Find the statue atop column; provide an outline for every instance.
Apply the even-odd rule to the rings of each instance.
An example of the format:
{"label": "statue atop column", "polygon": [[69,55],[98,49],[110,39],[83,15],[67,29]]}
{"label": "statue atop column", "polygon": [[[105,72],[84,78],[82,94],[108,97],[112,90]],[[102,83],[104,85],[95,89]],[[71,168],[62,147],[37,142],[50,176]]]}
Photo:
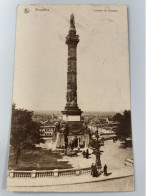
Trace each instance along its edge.
{"label": "statue atop column", "polygon": [[70,17],[70,28],[74,28],[75,30],[75,19],[73,13],[72,13]]}

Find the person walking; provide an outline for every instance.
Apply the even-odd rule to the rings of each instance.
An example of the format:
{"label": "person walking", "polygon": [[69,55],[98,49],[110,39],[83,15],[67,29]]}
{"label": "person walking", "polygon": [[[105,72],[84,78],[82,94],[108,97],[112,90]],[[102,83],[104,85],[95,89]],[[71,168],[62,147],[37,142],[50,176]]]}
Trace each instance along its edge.
{"label": "person walking", "polygon": [[104,168],[104,175],[107,176],[107,165],[105,163]]}

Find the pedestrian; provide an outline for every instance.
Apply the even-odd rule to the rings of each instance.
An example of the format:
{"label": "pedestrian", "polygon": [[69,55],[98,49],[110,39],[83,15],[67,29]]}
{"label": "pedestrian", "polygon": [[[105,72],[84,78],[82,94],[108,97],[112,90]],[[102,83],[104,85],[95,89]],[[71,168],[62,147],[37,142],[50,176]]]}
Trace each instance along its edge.
{"label": "pedestrian", "polygon": [[86,154],[84,150],[82,153],[83,154],[83,158],[85,158]]}
{"label": "pedestrian", "polygon": [[87,148],[86,153],[86,159],[90,158],[89,157],[89,150]]}
{"label": "pedestrian", "polygon": [[105,163],[104,168],[104,175],[107,176],[107,165]]}
{"label": "pedestrian", "polygon": [[94,165],[93,166],[93,177],[97,177],[98,176],[96,164]]}
{"label": "pedestrian", "polygon": [[95,163],[92,163],[91,168],[91,175],[93,176],[94,164]]}
{"label": "pedestrian", "polygon": [[75,136],[74,143],[75,148],[79,147],[78,146],[78,140],[77,136]]}

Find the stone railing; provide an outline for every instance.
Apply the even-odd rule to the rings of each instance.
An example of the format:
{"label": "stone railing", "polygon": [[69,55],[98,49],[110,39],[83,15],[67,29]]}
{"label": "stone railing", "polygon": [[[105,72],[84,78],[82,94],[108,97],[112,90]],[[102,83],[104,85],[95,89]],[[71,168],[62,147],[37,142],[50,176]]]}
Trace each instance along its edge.
{"label": "stone railing", "polygon": [[72,169],[64,169],[58,170],[60,169],[49,170],[35,171],[37,170],[27,171],[21,171],[9,170],[8,173],[8,177],[15,178],[31,178],[48,177],[52,177],[69,176],[73,175],[77,176],[83,174],[87,174],[91,172],[91,168],[89,167],[90,168],[86,168]]}

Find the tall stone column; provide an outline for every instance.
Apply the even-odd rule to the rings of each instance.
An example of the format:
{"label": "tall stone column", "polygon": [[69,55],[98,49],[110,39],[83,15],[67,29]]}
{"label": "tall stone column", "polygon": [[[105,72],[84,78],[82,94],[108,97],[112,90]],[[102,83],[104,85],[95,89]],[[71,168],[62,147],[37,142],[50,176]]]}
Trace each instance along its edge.
{"label": "tall stone column", "polygon": [[73,13],[70,18],[70,27],[69,32],[66,38],[66,43],[68,46],[68,59],[67,78],[67,88],[66,101],[66,105],[64,111],[62,111],[63,115],[63,120],[68,121],[80,121],[82,111],[79,108],[77,102],[77,45],[79,42],[79,37],[80,36],[76,35],[75,21]]}

